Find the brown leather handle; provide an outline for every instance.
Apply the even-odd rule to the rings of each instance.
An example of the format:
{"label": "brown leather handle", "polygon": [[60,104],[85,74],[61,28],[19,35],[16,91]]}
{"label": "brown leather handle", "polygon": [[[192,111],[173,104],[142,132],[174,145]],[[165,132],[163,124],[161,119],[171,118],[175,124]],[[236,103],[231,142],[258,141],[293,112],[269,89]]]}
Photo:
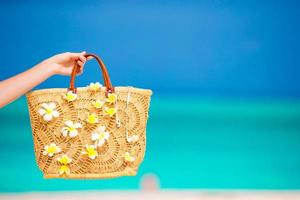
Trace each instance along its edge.
{"label": "brown leather handle", "polygon": [[[94,54],[87,54],[83,55],[87,58],[88,57],[92,57],[96,59],[101,69],[103,76],[104,86],[105,84],[106,90],[106,94],[115,92],[114,91],[114,87],[112,86],[108,72],[104,63],[101,59],[101,58]],[[72,71],[71,76],[69,90],[75,93],[77,92],[74,82],[75,82],[76,73],[78,68],[77,62],[76,61]]]}

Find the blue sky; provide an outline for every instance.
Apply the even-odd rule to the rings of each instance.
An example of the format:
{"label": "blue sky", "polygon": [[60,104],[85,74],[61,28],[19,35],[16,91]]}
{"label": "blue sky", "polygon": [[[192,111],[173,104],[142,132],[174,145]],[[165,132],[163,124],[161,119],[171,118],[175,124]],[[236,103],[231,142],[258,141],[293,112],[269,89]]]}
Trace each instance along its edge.
{"label": "blue sky", "polygon": [[[114,85],[129,85],[153,89],[157,94],[185,92],[196,94],[201,94],[233,96],[267,96],[294,97],[300,95],[299,64],[300,46],[299,31],[300,5],[295,1],[224,1],[218,0],[207,3],[194,1],[137,1],[115,1],[109,2],[87,1],[51,1],[41,3],[40,1],[29,1],[25,3],[7,3],[1,2],[0,11],[1,38],[0,43],[1,70],[0,79],[4,79],[27,69],[41,60],[59,52],[84,50],[95,53],[101,56],[108,67]],[[84,75],[77,79],[77,86],[84,86],[91,81],[98,81],[101,75],[94,61],[87,65]],[[56,76],[43,83],[39,88],[56,87],[67,87],[69,78]]]}

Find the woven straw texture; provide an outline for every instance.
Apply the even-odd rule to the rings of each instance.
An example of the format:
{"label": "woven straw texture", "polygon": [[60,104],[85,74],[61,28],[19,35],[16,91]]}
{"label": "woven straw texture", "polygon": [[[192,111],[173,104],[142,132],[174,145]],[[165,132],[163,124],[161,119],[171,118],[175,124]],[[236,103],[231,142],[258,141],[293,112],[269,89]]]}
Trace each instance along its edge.
{"label": "woven straw texture", "polygon": [[[63,97],[67,90],[66,88],[46,89],[33,91],[27,94],[27,98],[34,143],[34,148],[37,164],[43,173],[45,178],[77,178],[81,179],[90,178],[106,178],[122,176],[130,176],[135,175],[141,162],[143,161],[146,147],[146,124],[148,117],[148,113],[150,98],[152,91],[130,87],[115,87],[116,102],[108,106],[116,108],[116,113],[112,116],[105,114],[104,108],[98,109],[92,106],[92,102],[99,99],[105,101],[106,99],[105,87],[101,87],[99,92],[93,92],[89,91],[88,87],[82,87],[77,89],[77,98],[73,101],[67,101]],[[91,139],[92,133],[96,131],[100,126],[105,126],[108,133],[109,131],[109,138],[99,147],[94,147],[97,153],[96,157],[92,159],[85,153],[86,149],[86,145],[92,145],[95,143]],[[50,121],[45,121],[39,111],[44,103],[55,103],[55,108],[59,115]],[[78,129],[78,134],[74,137],[64,136],[62,133],[66,121],[71,121],[80,123],[82,127]],[[52,143],[56,144],[60,151],[50,156],[44,154],[45,147]],[[60,168],[64,165],[58,161],[63,155],[67,155],[72,161],[64,164],[68,168]],[[98,122],[93,124],[87,122],[87,117],[93,112],[98,119]],[[127,151],[134,160],[126,160],[124,156]],[[129,141],[128,138],[137,136],[137,141]]]}

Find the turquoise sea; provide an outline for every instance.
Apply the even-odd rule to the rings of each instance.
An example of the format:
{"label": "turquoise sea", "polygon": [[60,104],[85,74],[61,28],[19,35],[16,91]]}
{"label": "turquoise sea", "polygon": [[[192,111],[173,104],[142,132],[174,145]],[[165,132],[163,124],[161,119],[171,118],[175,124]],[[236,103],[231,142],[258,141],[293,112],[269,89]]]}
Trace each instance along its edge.
{"label": "turquoise sea", "polygon": [[145,159],[136,177],[126,177],[104,180],[62,180],[56,179],[44,180],[35,162],[29,117],[26,100],[24,97],[5,107],[0,110],[1,129],[0,138],[0,192],[45,191],[63,190],[108,189],[137,189],[141,178],[144,174],[153,173],[159,177],[161,188],[243,189],[300,189],[300,100],[248,99],[210,98],[198,96],[162,96],[158,97],[154,95],[151,102],[150,113],[147,129],[147,150]]}

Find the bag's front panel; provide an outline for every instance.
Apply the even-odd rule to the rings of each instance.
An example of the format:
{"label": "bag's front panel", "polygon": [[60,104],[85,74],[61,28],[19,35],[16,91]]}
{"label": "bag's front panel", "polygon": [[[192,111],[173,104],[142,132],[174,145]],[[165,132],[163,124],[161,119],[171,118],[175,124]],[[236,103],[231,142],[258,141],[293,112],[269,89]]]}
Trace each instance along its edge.
{"label": "bag's front panel", "polygon": [[[144,157],[145,149],[145,140],[146,123],[148,116],[148,109],[150,97],[139,93],[116,90],[115,94],[117,98],[114,103],[108,102],[104,91],[95,93],[91,92],[87,89],[81,89],[77,94],[77,99],[68,102],[64,97],[65,93],[56,91],[38,94],[34,94],[28,95],[28,102],[33,133],[36,158],[38,165],[47,177],[93,178],[110,177],[125,175],[134,175]],[[53,115],[50,121],[45,115],[52,112]]]}

